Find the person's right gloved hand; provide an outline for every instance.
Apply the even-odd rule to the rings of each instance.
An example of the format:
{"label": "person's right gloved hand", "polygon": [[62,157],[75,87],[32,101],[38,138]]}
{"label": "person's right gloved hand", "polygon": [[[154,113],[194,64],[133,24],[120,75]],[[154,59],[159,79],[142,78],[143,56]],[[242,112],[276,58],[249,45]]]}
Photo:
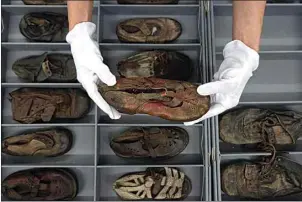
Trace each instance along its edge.
{"label": "person's right gloved hand", "polygon": [[198,119],[193,121],[183,123],[186,125],[192,125],[208,118],[218,115],[227,110],[236,106],[239,102],[242,93],[248,81],[253,74],[253,72],[258,68],[259,62],[259,54],[254,50],[250,48],[242,42],[238,40],[234,40],[226,45],[223,51],[224,60],[220,66],[219,70],[214,74],[214,81],[212,82],[201,85],[198,87],[197,92],[201,95],[211,95],[211,105],[209,111],[205,115]]}
{"label": "person's right gloved hand", "polygon": [[107,114],[108,114],[111,119],[119,119],[121,116],[119,112],[108,104],[103,98],[98,91],[97,84],[101,81],[107,85],[111,86],[116,84],[116,80],[115,76],[111,73],[107,65],[103,64],[103,59],[99,49],[98,43],[93,39],[96,31],[96,24],[89,22],[83,22],[74,26],[74,28],[68,33],[66,37],[66,41],[70,44],[72,53],[76,68],[77,74],[77,78],[87,92],[90,97],[97,105],[97,106]]}

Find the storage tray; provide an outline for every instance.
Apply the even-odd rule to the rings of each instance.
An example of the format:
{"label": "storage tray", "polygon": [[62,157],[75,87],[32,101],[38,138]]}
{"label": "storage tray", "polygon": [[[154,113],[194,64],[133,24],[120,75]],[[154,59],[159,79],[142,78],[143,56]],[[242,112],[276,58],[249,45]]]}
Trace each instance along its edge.
{"label": "storage tray", "polygon": [[[191,180],[193,186],[191,194],[186,200],[195,201],[210,200],[210,167],[208,154],[210,150],[210,133],[209,122],[205,121],[190,127],[186,127],[180,122],[167,121],[162,119],[145,115],[128,115],[124,114],[120,120],[112,120],[94,105],[87,116],[77,120],[46,123],[22,124],[17,122],[12,119],[11,105],[9,93],[14,90],[22,87],[49,88],[81,88],[80,83],[30,83],[18,78],[12,70],[12,65],[17,59],[31,55],[37,55],[47,52],[55,52],[70,53],[70,46],[65,42],[55,43],[29,42],[22,36],[19,30],[19,22],[22,16],[30,12],[51,12],[67,14],[67,5],[46,6],[42,5],[24,5],[21,0],[4,0],[1,6],[4,27],[1,44],[2,52],[1,59],[2,67],[1,71],[2,107],[1,117],[2,139],[27,130],[57,127],[65,127],[72,131],[74,136],[73,148],[63,156],[48,158],[15,157],[2,154],[2,180],[7,176],[15,171],[33,168],[68,168],[76,174],[79,184],[79,192],[74,201],[113,201],[120,200],[114,192],[112,186],[114,180],[128,172],[141,171],[149,167],[159,167],[168,166],[180,168]],[[196,83],[206,83],[209,73],[206,67],[206,50],[205,18],[203,2],[196,0],[182,0],[176,5],[120,5],[111,0],[94,1],[93,16],[93,21],[97,26],[97,40],[105,62],[117,77],[117,62],[133,54],[143,50],[153,50],[157,49],[174,50],[188,55],[193,62],[194,72],[190,81]],[[190,141],[186,149],[179,155],[174,158],[159,161],[147,160],[127,160],[117,157],[109,146],[109,140],[115,135],[131,127],[147,127],[150,126],[178,126],[183,128],[189,133]],[[115,33],[116,24],[121,21],[132,17],[169,17],[178,20],[182,25],[182,34],[179,39],[172,43],[164,44],[119,43]],[[2,200],[7,201],[2,195]]]}
{"label": "storage tray", "polygon": [[[285,4],[267,4],[264,20],[260,51],[260,63],[257,70],[246,86],[239,103],[239,106],[234,109],[251,107],[272,109],[291,110],[302,112],[302,79],[301,75],[302,55],[302,23],[302,5],[298,0],[293,3]],[[211,143],[212,151],[213,187],[213,200],[231,201],[246,200],[241,198],[228,196],[221,191],[221,167],[226,164],[236,161],[245,160],[256,160],[266,156],[271,156],[270,152],[257,151],[257,150],[243,146],[234,145],[222,142],[219,138],[219,117],[215,117],[211,119],[211,130],[213,134]],[[209,1],[209,16],[207,23],[210,30],[208,38],[211,49],[209,55],[210,75],[217,71],[223,59],[222,54],[223,46],[232,39],[232,4],[228,1]],[[277,147],[278,153],[291,159],[301,164],[302,154],[301,139],[298,139],[297,144],[289,146]],[[275,201],[300,201],[302,197],[301,193],[289,196],[265,199]]]}

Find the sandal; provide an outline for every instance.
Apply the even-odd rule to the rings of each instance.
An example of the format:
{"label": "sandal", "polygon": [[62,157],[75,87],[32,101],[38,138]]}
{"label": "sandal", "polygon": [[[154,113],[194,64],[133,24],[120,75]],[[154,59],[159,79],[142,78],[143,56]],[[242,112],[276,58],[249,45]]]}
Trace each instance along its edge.
{"label": "sandal", "polygon": [[191,193],[192,185],[190,179],[182,172],[175,168],[170,168],[166,167],[164,168],[149,168],[144,172],[129,173],[116,180],[113,185],[113,189],[122,200],[144,200],[148,199],[157,200],[177,200],[184,199]]}

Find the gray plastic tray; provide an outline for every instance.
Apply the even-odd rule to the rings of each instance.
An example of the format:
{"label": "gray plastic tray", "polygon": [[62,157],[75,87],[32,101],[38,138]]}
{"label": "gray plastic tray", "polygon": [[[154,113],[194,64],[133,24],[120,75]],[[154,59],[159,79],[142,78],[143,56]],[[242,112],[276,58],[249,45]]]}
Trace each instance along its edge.
{"label": "gray plastic tray", "polygon": [[[302,4],[297,1],[292,4],[267,4],[261,41],[260,64],[258,69],[247,85],[240,100],[238,108],[245,107],[257,107],[275,109],[287,109],[302,112],[302,79],[301,75],[302,55],[302,31],[301,27],[302,13]],[[271,152],[256,151],[243,146],[238,146],[225,143],[219,140],[219,125],[218,117],[211,118],[212,146],[212,154],[213,184],[213,199],[218,201],[222,200],[225,201],[246,200],[241,198],[231,197],[222,192],[220,179],[221,171],[221,167],[225,164],[240,160],[255,160],[265,156],[270,156]],[[209,55],[210,69],[212,69],[210,75],[217,71],[222,61],[222,50],[224,45],[232,39],[232,4],[228,1],[210,1],[208,24],[211,28],[209,35],[209,43],[212,48]],[[298,139],[296,145],[280,147],[277,147],[282,154],[295,161],[302,164],[302,154],[301,139]],[[301,193],[290,196],[268,199],[266,200],[300,201],[302,197]]]}
{"label": "gray plastic tray", "polygon": [[[66,154],[60,157],[46,158],[14,157],[2,154],[2,179],[11,173],[22,169],[51,167],[68,168],[76,173],[79,183],[79,193],[74,201],[110,201],[119,200],[112,188],[112,184],[116,178],[128,172],[144,170],[148,167],[170,166],[179,168],[185,172],[192,181],[193,189],[187,200],[194,201],[209,200],[211,195],[210,190],[210,166],[209,162],[210,142],[210,122],[206,121],[187,128],[180,122],[173,122],[145,115],[123,115],[120,120],[111,120],[100,110],[94,104],[87,116],[79,120],[59,122],[31,124],[20,124],[12,119],[11,106],[9,99],[9,92],[22,87],[69,88],[81,88],[80,83],[29,83],[18,78],[14,73],[11,68],[15,60],[30,55],[37,55],[47,52],[57,52],[70,53],[69,45],[65,42],[57,43],[28,42],[19,31],[19,22],[23,15],[30,12],[55,12],[67,14],[67,5],[51,6],[40,6],[24,5],[21,0],[4,0],[1,6],[2,14],[4,21],[4,30],[1,43],[2,53],[1,85],[2,91],[2,110],[1,117],[2,139],[27,130],[56,127],[65,127],[71,130],[74,136],[73,148]],[[209,73],[206,67],[207,60],[206,53],[206,35],[204,7],[202,1],[192,0],[180,0],[179,5],[119,5],[113,0],[94,1],[93,22],[97,24],[97,38],[104,60],[114,74],[118,77],[116,65],[118,61],[138,52],[144,50],[162,49],[179,51],[189,56],[193,62],[194,68],[194,75],[190,81],[197,83],[206,83]],[[189,146],[177,157],[159,161],[146,160],[142,161],[136,160],[127,160],[117,157],[109,146],[109,139],[130,127],[141,127],[143,126],[179,126],[188,131],[190,138]],[[115,33],[116,24],[121,21],[133,17],[170,17],[176,19],[182,24],[183,30],[181,37],[175,42],[167,44],[155,44],[119,43]],[[1,200],[7,200],[3,196]]]}

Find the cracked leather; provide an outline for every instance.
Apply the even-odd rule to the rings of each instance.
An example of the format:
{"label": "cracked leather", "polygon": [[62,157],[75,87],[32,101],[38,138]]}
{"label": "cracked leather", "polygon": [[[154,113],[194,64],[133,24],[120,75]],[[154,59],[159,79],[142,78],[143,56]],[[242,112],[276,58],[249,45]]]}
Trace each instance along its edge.
{"label": "cracked leather", "polygon": [[168,120],[181,121],[190,121],[198,119],[208,111],[210,106],[210,96],[202,96],[198,94],[196,85],[186,82],[153,78],[120,78],[115,86],[109,86],[103,85],[99,86],[99,90],[105,100],[119,111],[123,113],[132,114],[147,114],[160,117]]}

